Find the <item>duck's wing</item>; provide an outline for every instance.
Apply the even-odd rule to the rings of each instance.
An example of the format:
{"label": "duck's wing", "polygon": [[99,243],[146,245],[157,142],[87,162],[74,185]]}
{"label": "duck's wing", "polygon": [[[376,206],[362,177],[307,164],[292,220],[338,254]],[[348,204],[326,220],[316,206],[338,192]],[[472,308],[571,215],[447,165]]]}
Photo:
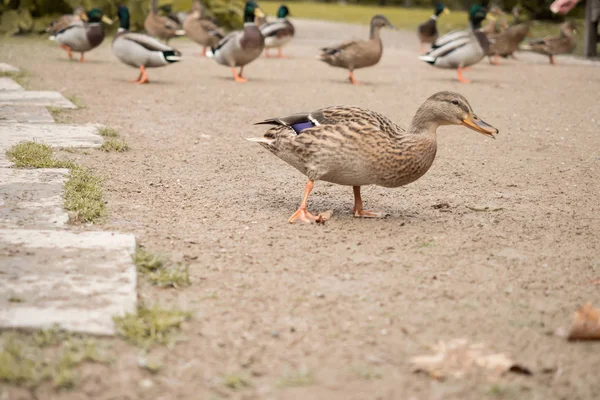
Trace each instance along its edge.
{"label": "duck's wing", "polygon": [[289,28],[288,24],[284,21],[276,21],[274,22],[266,23],[260,27],[260,31],[265,38],[267,37],[278,36],[288,32]]}
{"label": "duck's wing", "polygon": [[242,32],[240,31],[234,31],[225,36],[224,38],[219,41],[216,47],[212,48],[213,53],[214,53],[225,46],[226,44],[232,40],[236,40],[234,39]]}
{"label": "duck's wing", "polygon": [[450,43],[459,41],[459,42],[465,39],[470,39],[470,35],[469,30],[456,30],[448,33],[437,39],[432,45],[432,49],[440,48]]}
{"label": "duck's wing", "polygon": [[207,18],[203,18],[199,20],[202,27],[202,28],[212,36],[219,37],[217,38],[222,39],[226,36],[223,30],[217,26],[214,22]]}
{"label": "duck's wing", "polygon": [[177,55],[181,56],[181,53],[172,47],[161,42],[154,38],[144,34],[128,32],[118,37],[128,41],[134,42],[150,51],[158,51],[162,52],[167,51],[173,51]]}
{"label": "duck's wing", "polygon": [[46,32],[53,34],[56,34],[68,28],[73,25],[83,25],[83,21],[80,19],[72,15],[68,14],[67,15],[63,15],[49,24],[46,29]]}
{"label": "duck's wing", "polygon": [[334,106],[307,113],[301,113],[283,117],[272,118],[256,123],[258,125],[262,124],[289,127],[298,135],[306,129],[324,125],[336,125],[354,123],[365,126],[370,126],[383,132],[390,137],[406,131],[404,129],[380,113],[373,111],[351,106]]}
{"label": "duck's wing", "polygon": [[446,56],[459,49],[467,45],[472,42],[472,38],[468,35],[467,36],[461,35],[457,35],[451,40],[446,40],[443,45],[436,41],[429,52],[423,57],[428,57],[434,59]]}
{"label": "duck's wing", "polygon": [[331,56],[336,55],[342,52],[350,50],[358,45],[358,41],[348,41],[339,45],[330,47],[325,47],[320,49],[321,51],[321,56]]}

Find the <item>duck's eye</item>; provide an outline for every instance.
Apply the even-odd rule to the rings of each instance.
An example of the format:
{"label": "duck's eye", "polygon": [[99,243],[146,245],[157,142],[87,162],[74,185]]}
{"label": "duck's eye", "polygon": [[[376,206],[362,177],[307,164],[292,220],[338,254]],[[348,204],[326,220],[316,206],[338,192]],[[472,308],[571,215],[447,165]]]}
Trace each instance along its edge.
{"label": "duck's eye", "polygon": [[454,105],[457,105],[458,107],[459,103],[457,100],[453,100],[453,101],[450,102]]}

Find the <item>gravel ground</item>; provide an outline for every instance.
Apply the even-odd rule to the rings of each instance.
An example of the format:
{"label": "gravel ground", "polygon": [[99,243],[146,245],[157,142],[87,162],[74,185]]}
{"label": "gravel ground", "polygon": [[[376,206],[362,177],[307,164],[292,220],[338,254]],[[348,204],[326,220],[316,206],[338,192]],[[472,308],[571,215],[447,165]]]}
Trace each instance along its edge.
{"label": "gravel ground", "polygon": [[[119,357],[111,366],[85,365],[77,389],[61,392],[41,387],[36,398],[85,399],[471,399],[493,398],[536,399],[593,399],[600,393],[598,343],[570,343],[552,333],[558,328],[567,328],[577,307],[590,300],[600,306],[600,286],[589,283],[600,277],[600,182],[600,116],[598,106],[600,71],[597,65],[559,57],[557,67],[538,55],[519,55],[520,61],[509,60],[496,67],[484,61],[465,74],[474,81],[470,86],[457,83],[454,71],[435,69],[417,60],[418,43],[413,32],[384,32],[385,56],[378,66],[355,73],[364,86],[346,84],[347,73],[314,60],[320,46],[367,35],[367,27],[298,20],[298,37],[285,50],[287,60],[261,59],[246,67],[247,85],[233,83],[228,69],[193,54],[201,49],[185,39],[172,41],[185,55],[183,62],[149,72],[150,86],[129,84],[138,72],[119,63],[110,53],[110,40],[88,55],[85,63],[72,62],[51,42],[21,39],[0,44],[0,59],[31,71],[30,87],[78,95],[87,108],[61,114],[74,123],[104,123],[117,129],[133,149],[126,153],[67,154],[106,177],[105,196],[110,213],[106,221],[92,228],[134,233],[144,246],[190,265],[192,286],[178,290],[159,289],[140,284],[140,296],[146,303],[191,310],[195,317],[183,327],[187,340],[170,349],[157,347],[150,355],[166,366],[155,376],[137,367],[138,350],[115,339],[112,347]],[[268,118],[342,103],[376,109],[406,127],[420,103],[439,90],[458,91],[467,97],[478,115],[501,131],[495,141],[460,127],[439,128],[437,159],[429,172],[417,182],[399,189],[363,188],[366,206],[391,213],[386,220],[362,220],[351,217],[352,189],[318,182],[309,204],[314,213],[333,209],[333,218],[324,225],[288,225],[287,220],[298,206],[306,180],[295,170],[245,138],[260,135],[264,128],[251,123]],[[482,374],[440,382],[412,371],[409,357],[430,353],[432,344],[462,337],[510,356],[533,371],[532,377],[509,374],[499,378]],[[241,377],[248,385],[233,391],[223,383],[227,376]],[[31,398],[26,391],[13,391],[15,398]]]}

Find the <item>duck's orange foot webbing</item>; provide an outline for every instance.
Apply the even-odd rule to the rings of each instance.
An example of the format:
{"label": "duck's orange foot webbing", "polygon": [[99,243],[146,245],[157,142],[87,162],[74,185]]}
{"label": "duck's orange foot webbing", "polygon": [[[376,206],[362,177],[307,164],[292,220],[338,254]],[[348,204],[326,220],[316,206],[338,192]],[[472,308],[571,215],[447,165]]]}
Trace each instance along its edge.
{"label": "duck's orange foot webbing", "polygon": [[461,67],[457,68],[458,80],[462,83],[470,83],[471,81],[463,77],[462,72],[463,68],[459,68]]}
{"label": "duck's orange foot webbing", "polygon": [[355,202],[352,211],[354,213],[354,217],[361,218],[384,218],[389,215],[386,213],[369,210],[365,210],[363,207],[363,204],[360,192],[360,186],[353,186],[354,198]]}
{"label": "duck's orange foot webbing", "polygon": [[350,71],[349,74],[349,79],[351,83],[355,85],[359,85],[360,84],[356,79],[354,76],[353,71]]}
{"label": "duck's orange foot webbing", "polygon": [[320,222],[324,222],[324,219],[320,215],[318,216],[313,215],[307,211],[307,206],[308,198],[311,192],[314,187],[314,180],[309,180],[306,185],[305,190],[302,201],[299,208],[290,218],[288,222],[291,223],[301,222],[304,223]]}
{"label": "duck's orange foot webbing", "polygon": [[150,83],[150,82],[147,75],[146,70],[144,66],[140,66],[140,75],[137,81],[134,81],[134,83],[139,84],[145,84]]}
{"label": "duck's orange foot webbing", "polygon": [[72,61],[73,57],[72,54],[72,50],[69,46],[62,44],[61,43],[60,47],[67,51],[70,60],[71,59]]}
{"label": "duck's orange foot webbing", "polygon": [[237,82],[242,83],[246,83],[247,81],[247,79],[243,78],[241,74],[243,70],[242,68],[242,71],[241,69],[239,75],[235,67],[231,69],[234,76],[234,80]]}

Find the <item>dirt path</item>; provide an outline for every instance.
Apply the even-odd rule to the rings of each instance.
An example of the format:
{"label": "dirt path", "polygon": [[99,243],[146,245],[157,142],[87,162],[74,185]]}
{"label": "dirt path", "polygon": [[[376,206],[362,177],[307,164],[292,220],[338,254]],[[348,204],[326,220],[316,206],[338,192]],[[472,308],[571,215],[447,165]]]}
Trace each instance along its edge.
{"label": "dirt path", "polygon": [[[0,59],[32,71],[31,88],[60,90],[81,97],[87,108],[66,114],[74,123],[95,122],[115,127],[133,148],[129,153],[76,155],[77,159],[108,178],[104,192],[111,215],[101,228],[133,233],[148,248],[189,263],[193,286],[179,291],[141,287],[143,300],[193,311],[195,317],[183,328],[188,340],[171,349],[158,348],[151,355],[166,365],[157,376],[137,368],[137,350],[114,340],[120,358],[111,367],[87,366],[77,390],[38,397],[69,399],[381,399],[522,398],[591,399],[600,393],[598,344],[571,344],[551,334],[556,328],[568,326],[574,309],[588,300],[600,305],[600,287],[587,283],[600,277],[600,115],[598,111],[600,68],[587,65],[547,65],[545,58],[530,56],[495,67],[484,61],[467,73],[473,85],[458,84],[454,72],[431,68],[416,59],[417,40],[411,32],[385,32],[385,55],[379,66],[355,74],[365,84],[356,88],[344,82],[347,73],[314,60],[318,46],[365,35],[368,28],[304,22],[298,26],[299,37],[286,50],[289,60],[260,59],[245,69],[249,84],[233,84],[228,69],[191,54],[200,49],[185,40],[175,41],[187,58],[168,68],[148,71],[152,84],[139,87],[128,83],[138,72],[119,63],[110,52],[110,41],[89,55],[86,64],[71,62],[51,43],[28,40],[4,42],[0,48]],[[351,217],[352,190],[319,182],[309,204],[314,211],[334,210],[333,219],[323,226],[293,226],[286,223],[298,204],[306,181],[298,172],[244,137],[260,135],[262,129],[251,124],[263,119],[335,104],[351,104],[378,110],[406,127],[419,104],[439,89],[464,93],[479,116],[501,130],[496,142],[462,128],[444,127],[438,131],[438,156],[431,170],[419,181],[401,189],[363,188],[366,205],[392,214],[386,220],[358,220]],[[411,372],[410,356],[430,353],[428,346],[455,338],[466,338],[511,355],[534,371],[533,377],[508,376],[494,380],[483,377],[439,382]],[[227,374],[244,379],[249,385],[234,391],[222,383]]]}

